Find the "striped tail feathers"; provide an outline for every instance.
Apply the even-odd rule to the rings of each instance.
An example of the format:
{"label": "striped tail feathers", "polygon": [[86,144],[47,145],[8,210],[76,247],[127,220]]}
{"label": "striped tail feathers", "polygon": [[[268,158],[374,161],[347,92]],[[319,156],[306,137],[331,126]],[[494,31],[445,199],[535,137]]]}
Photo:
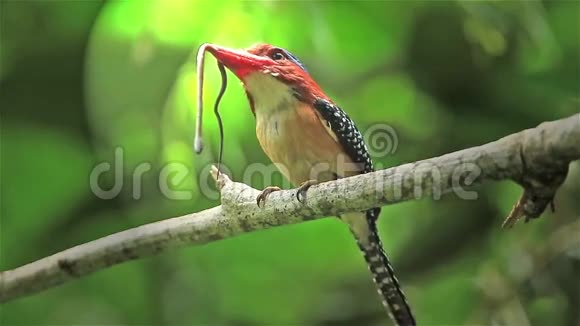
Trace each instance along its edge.
{"label": "striped tail feathers", "polygon": [[[403,326],[416,325],[415,319],[397,278],[381,243],[376,226],[375,212],[368,211],[366,214],[347,214],[341,217],[344,220],[350,225],[351,229],[357,240],[359,247],[363,254],[374,281],[377,287],[377,291],[382,298],[382,302],[394,324]],[[363,227],[362,221],[366,224],[366,228]]]}

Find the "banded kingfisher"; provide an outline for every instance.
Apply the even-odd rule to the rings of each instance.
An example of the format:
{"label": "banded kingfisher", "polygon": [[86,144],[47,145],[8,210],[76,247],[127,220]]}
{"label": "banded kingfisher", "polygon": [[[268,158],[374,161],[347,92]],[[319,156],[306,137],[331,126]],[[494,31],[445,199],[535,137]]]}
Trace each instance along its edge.
{"label": "banded kingfisher", "polygon": [[[374,171],[373,163],[361,134],[349,116],[330,99],[313,79],[299,59],[287,50],[267,44],[257,44],[245,50],[236,50],[212,44],[205,44],[206,49],[216,57],[218,61],[230,70],[240,79],[245,90],[251,110],[256,120],[256,134],[262,149],[290,182],[299,187],[296,199],[303,201],[309,187],[318,183]],[[416,325],[413,314],[382,245],[378,234],[377,225],[380,208],[374,208],[363,212],[345,214],[339,217],[348,224],[365,258],[387,312],[396,325]],[[269,193],[281,189],[277,187],[266,187],[257,198],[258,205],[263,205]]]}

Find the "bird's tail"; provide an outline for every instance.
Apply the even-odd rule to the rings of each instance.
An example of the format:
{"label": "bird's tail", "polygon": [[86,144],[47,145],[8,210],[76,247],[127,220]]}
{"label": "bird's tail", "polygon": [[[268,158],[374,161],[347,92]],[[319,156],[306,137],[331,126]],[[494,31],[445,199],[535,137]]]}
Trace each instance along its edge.
{"label": "bird's tail", "polygon": [[[359,247],[363,253],[369,269],[371,272],[375,283],[378,289],[377,291],[382,298],[382,302],[394,323],[401,326],[416,325],[416,322],[402,289],[395,275],[394,270],[389,261],[381,243],[376,226],[375,220],[369,217],[367,211],[366,222],[368,226],[367,232],[360,232],[360,229],[356,230],[351,228],[357,240]],[[364,239],[361,233],[366,234]]]}

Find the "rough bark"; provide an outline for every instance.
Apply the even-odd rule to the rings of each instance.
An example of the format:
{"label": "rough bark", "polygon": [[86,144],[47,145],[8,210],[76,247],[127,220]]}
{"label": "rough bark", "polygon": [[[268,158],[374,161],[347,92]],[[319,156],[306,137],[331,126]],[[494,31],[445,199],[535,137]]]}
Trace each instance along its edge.
{"label": "rough bark", "polygon": [[222,174],[216,179],[221,192],[221,205],[210,209],[137,227],[88,242],[20,267],[0,273],[0,302],[5,302],[62,284],[116,264],[161,253],[174,248],[202,244],[250,232],[309,220],[427,197],[438,197],[444,194],[453,193],[461,198],[472,199],[474,186],[487,180],[501,180],[510,179],[522,185],[524,192],[505,221],[503,226],[511,226],[520,218],[529,219],[539,217],[553,200],[556,192],[565,179],[570,162],[580,159],[580,113],[568,118],[542,124],[537,127],[519,132],[490,143],[421,161],[314,186],[308,190],[306,202],[302,204],[296,200],[296,190],[288,190],[272,193],[263,208],[257,207],[256,200],[259,191],[244,184],[233,182],[226,176]]}

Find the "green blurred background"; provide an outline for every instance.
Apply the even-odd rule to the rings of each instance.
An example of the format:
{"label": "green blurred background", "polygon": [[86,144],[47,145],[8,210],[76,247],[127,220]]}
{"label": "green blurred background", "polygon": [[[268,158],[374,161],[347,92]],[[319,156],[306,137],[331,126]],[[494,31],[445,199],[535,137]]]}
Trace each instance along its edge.
{"label": "green blurred background", "polygon": [[[200,192],[199,183],[208,184],[207,165],[216,161],[218,132],[213,114],[205,115],[206,152],[197,157],[192,150],[196,75],[189,54],[205,41],[238,48],[263,41],[287,48],[301,59],[325,91],[345,110],[363,131],[381,121],[396,129],[399,143],[395,154],[376,158],[378,167],[394,166],[481,144],[546,121],[566,117],[579,111],[579,1],[408,2],[400,1],[337,2],[153,1],[2,1],[0,11],[1,196],[1,270],[10,269],[70,247],[135,226],[215,206],[219,201]],[[380,325],[387,320],[361,256],[346,227],[334,218],[264,231],[120,265],[39,294],[0,306],[1,325],[113,324],[220,325]],[[384,208],[380,222],[381,235],[421,324],[580,325],[580,258],[578,226],[580,209],[577,163],[556,198],[557,211],[505,232],[499,226],[520,194],[520,187],[510,182],[492,183],[479,187],[477,201],[463,201],[452,195],[436,201],[427,199]],[[233,75],[221,109],[226,131],[224,163],[239,180],[250,162],[269,163],[256,141],[253,118],[240,85]],[[103,200],[91,191],[89,176],[96,164],[113,161],[115,148],[123,148],[122,180],[115,181],[111,171],[98,180],[104,190],[122,182],[119,194]],[[168,200],[158,184],[161,168],[170,162],[185,164],[191,171],[184,180],[169,187],[192,195],[184,200]],[[219,86],[219,73],[209,61],[206,73],[206,103],[211,104]],[[141,163],[152,164],[136,194],[132,174]],[[251,185],[260,189],[264,182],[258,179]]]}

